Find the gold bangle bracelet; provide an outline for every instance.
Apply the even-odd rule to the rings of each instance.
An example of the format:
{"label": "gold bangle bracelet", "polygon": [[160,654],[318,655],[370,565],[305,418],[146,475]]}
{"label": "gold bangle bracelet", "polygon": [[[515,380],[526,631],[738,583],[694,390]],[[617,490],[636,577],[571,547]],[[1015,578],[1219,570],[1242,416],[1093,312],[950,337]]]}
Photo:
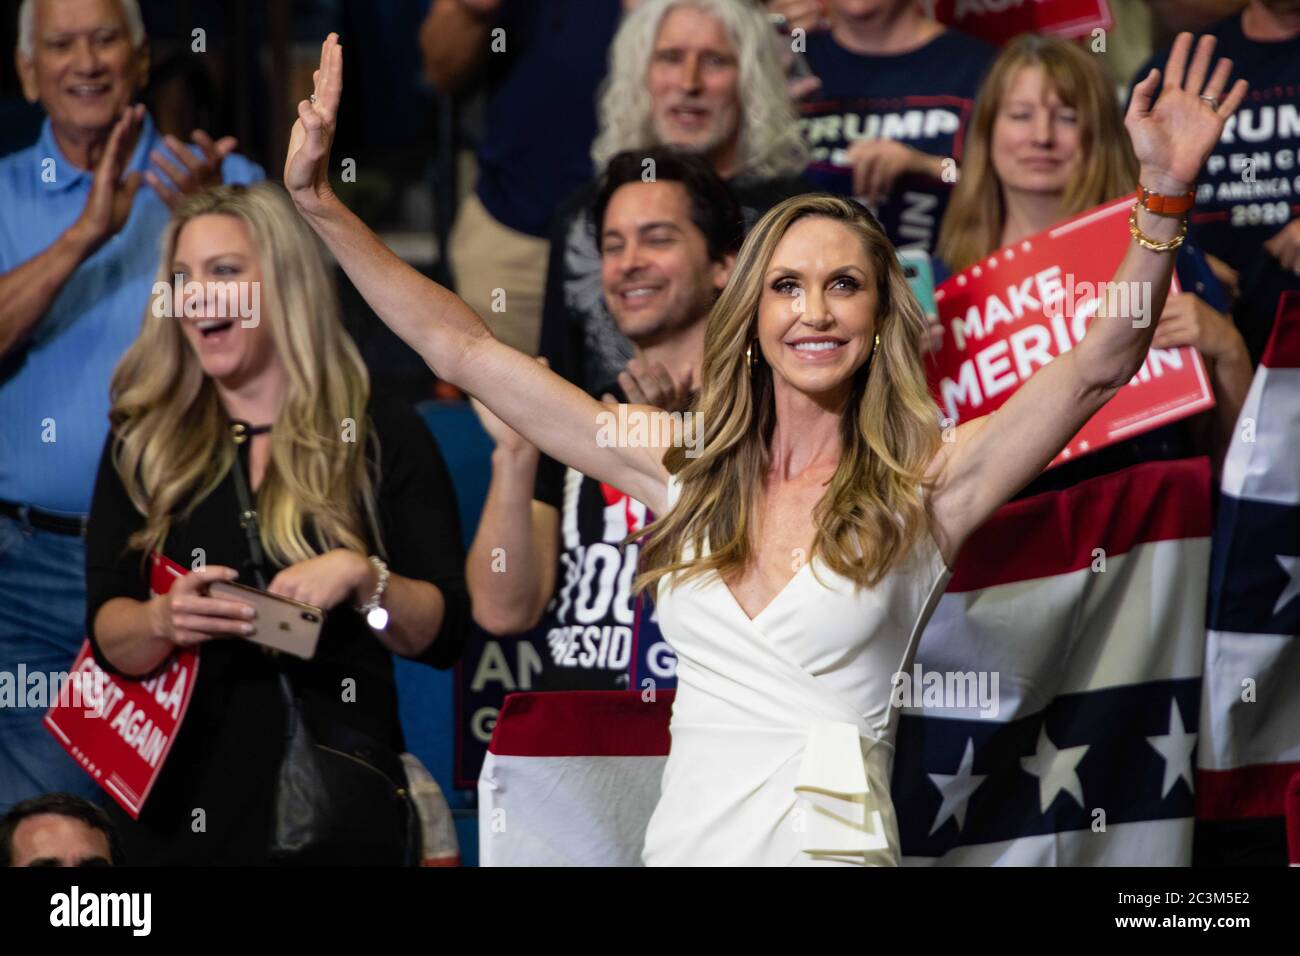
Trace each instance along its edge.
{"label": "gold bangle bracelet", "polygon": [[1145,248],[1155,252],[1168,252],[1177,249],[1183,242],[1187,233],[1187,222],[1186,217],[1182,220],[1178,234],[1170,240],[1164,241],[1159,241],[1152,239],[1143,233],[1138,224],[1138,210],[1143,207],[1136,201],[1132,208],[1129,219],[1129,227],[1132,238]]}

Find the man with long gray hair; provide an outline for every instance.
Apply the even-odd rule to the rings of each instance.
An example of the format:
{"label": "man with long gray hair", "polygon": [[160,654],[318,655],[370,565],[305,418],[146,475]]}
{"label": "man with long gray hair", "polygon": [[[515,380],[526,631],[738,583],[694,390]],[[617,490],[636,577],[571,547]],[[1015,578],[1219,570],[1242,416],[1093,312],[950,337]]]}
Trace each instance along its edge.
{"label": "man with long gray hair", "polygon": [[[25,97],[47,112],[36,144],[0,160],[0,630],[0,675],[67,672],[85,635],[84,530],[99,453],[107,431],[108,383],[114,366],[137,334],[152,286],[159,237],[172,207],[189,194],[224,181],[248,182],[264,178],[260,167],[232,153],[237,143],[195,131],[193,147],[159,133],[142,106],[132,104],[145,83],[150,62],[138,0],[22,0],[16,63]],[[42,726],[44,704],[0,707],[0,814],[24,798],[51,791],[93,792],[98,789]]]}
{"label": "man with long gray hair", "polygon": [[[779,36],[761,6],[741,0],[645,0],[625,17],[612,43],[608,73],[598,103],[599,131],[590,151],[598,174],[616,153],[665,145],[704,156],[735,193],[748,225],[782,199],[813,189],[800,175],[808,162],[778,49]],[[619,332],[604,303],[595,228],[591,210],[597,189],[595,180],[576,192],[558,211],[553,231],[543,312],[541,353],[557,372],[590,391],[614,379],[634,354],[630,342]],[[652,182],[653,170],[647,167],[643,177]]]}

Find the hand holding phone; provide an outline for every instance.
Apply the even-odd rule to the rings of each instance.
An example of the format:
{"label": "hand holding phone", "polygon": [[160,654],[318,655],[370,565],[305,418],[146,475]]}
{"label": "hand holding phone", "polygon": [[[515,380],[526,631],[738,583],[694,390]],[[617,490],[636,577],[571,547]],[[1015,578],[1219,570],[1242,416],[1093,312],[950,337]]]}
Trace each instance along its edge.
{"label": "hand holding phone", "polygon": [[216,638],[248,635],[253,632],[256,612],[247,602],[238,599],[237,595],[229,597],[211,596],[209,587],[233,580],[238,574],[233,568],[213,565],[186,574],[178,578],[167,593],[154,598],[149,604],[154,632],[181,646],[192,646]]}
{"label": "hand holding phone", "polygon": [[326,615],[325,611],[317,607],[226,580],[220,580],[210,586],[210,593],[227,600],[241,602],[251,607],[255,613],[252,631],[241,634],[249,640],[304,659],[311,659],[314,655]]}
{"label": "hand holding phone", "polygon": [[932,262],[928,254],[921,250],[909,248],[897,251],[898,260],[911,289],[929,324],[928,334],[923,346],[923,352],[937,351],[942,343],[943,327],[938,318]]}

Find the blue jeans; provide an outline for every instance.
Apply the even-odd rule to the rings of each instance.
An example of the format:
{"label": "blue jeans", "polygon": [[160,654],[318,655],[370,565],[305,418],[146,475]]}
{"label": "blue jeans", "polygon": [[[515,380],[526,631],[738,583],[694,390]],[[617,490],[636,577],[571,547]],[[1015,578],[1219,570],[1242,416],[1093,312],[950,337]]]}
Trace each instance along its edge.
{"label": "blue jeans", "polygon": [[[25,703],[18,683],[20,662],[26,665],[26,672],[67,672],[85,637],[85,546],[81,538],[37,530],[0,515],[0,670],[13,684],[17,704]],[[17,707],[4,700],[0,710],[0,815],[21,800],[53,791],[70,792],[99,802],[100,789],[90,776],[66,753],[42,723],[47,707]]]}

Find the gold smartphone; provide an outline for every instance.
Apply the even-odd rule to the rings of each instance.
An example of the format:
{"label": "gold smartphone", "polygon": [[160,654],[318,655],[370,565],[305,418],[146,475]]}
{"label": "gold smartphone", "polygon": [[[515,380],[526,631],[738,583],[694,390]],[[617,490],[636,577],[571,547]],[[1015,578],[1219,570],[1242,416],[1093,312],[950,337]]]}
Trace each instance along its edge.
{"label": "gold smartphone", "polygon": [[322,609],[242,584],[220,581],[211,584],[208,590],[211,595],[250,604],[255,610],[257,616],[252,622],[255,629],[251,634],[243,635],[246,639],[307,660],[314,656],[326,614]]}

